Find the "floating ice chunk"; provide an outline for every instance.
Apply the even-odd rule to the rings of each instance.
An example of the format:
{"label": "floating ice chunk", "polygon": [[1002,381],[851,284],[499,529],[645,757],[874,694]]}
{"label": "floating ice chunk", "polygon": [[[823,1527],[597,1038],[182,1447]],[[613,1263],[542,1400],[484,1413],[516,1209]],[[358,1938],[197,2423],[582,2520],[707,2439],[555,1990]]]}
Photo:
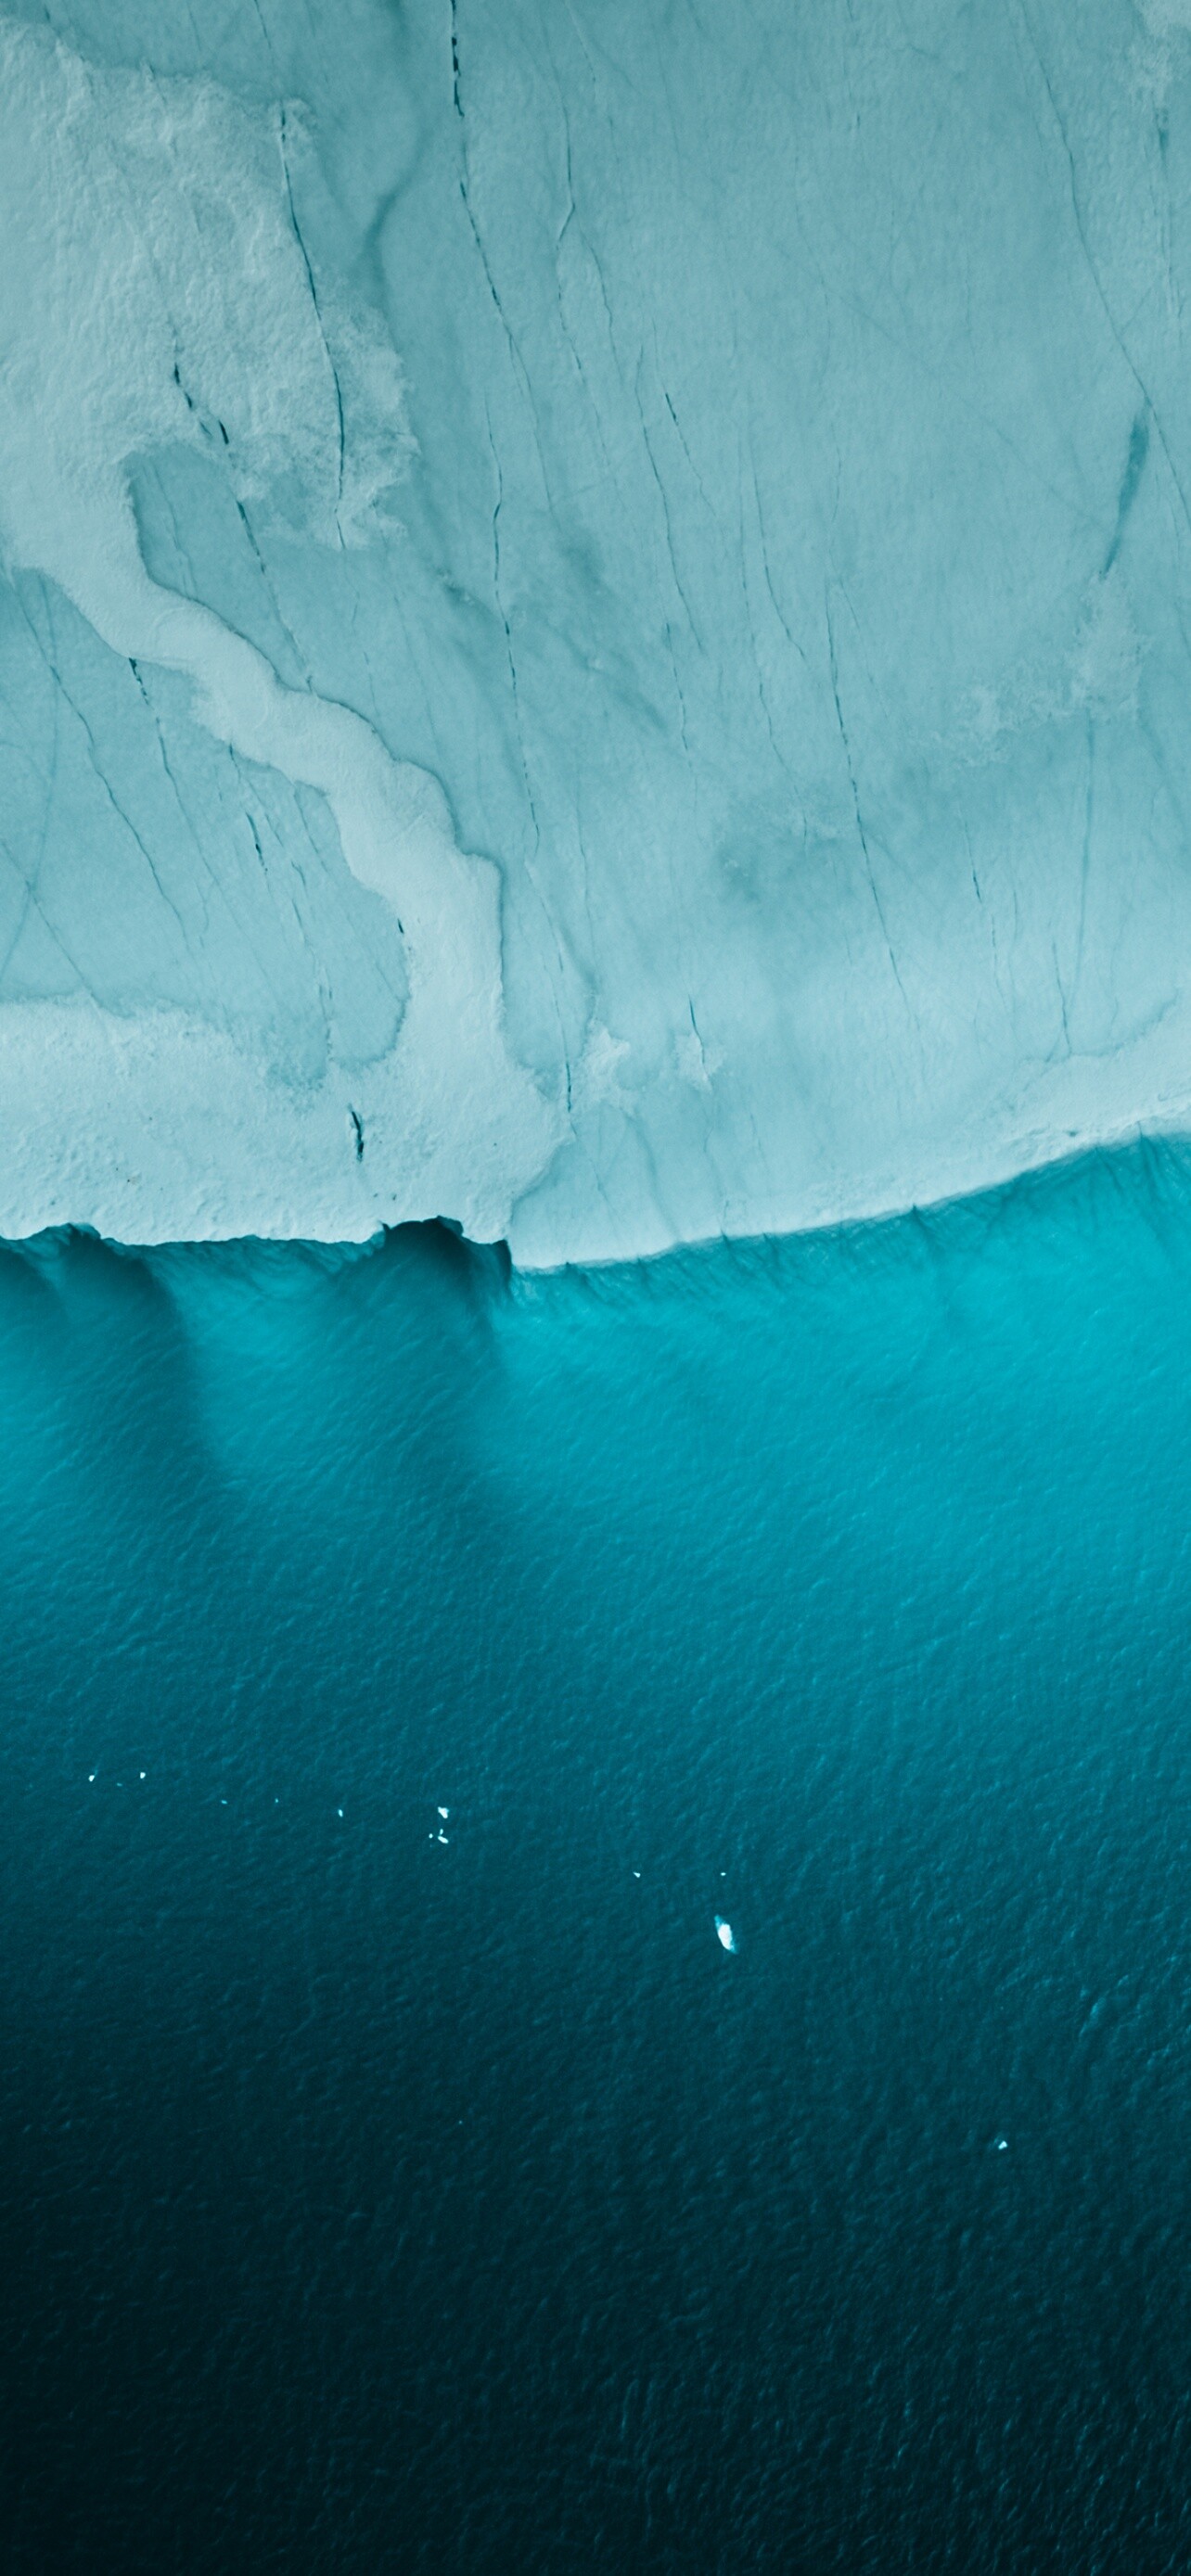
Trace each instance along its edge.
{"label": "floating ice chunk", "polygon": [[736,1941],[731,1924],[725,1919],[717,1914],[715,1918],[715,1925],[718,1938],[723,1948],[730,1953],[736,1953]]}
{"label": "floating ice chunk", "polygon": [[449,1808],[443,1805],[439,1805],[437,1811],[440,1817],[444,1822],[448,1819],[449,1813]]}

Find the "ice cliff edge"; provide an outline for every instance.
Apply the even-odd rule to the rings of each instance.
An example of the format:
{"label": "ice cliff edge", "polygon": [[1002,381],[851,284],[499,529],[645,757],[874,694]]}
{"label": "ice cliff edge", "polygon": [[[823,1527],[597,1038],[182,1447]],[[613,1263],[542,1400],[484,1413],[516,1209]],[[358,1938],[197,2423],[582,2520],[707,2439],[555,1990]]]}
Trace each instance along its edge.
{"label": "ice cliff edge", "polygon": [[535,1262],[630,1255],[703,1234],[781,1230],[952,1194],[1102,1137],[1191,1120],[1191,356],[1191,0],[1015,0],[983,13],[925,0],[743,0],[715,11],[672,0],[338,0],[36,0],[0,11],[0,1235],[73,1220],[127,1240],[246,1232],[344,1237],[439,1213]]}

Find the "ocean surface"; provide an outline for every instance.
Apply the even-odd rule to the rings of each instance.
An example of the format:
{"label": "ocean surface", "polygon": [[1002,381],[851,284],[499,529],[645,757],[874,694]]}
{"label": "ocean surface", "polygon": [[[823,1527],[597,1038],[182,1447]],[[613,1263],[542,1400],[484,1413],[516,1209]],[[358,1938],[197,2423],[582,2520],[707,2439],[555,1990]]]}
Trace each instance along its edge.
{"label": "ocean surface", "polygon": [[132,1255],[63,1235],[0,1256],[1,2414],[5,2572],[134,2576],[205,2570],[742,2576],[757,2571],[1153,2576],[1191,2564],[1191,1158],[1151,1147],[1077,1165],[940,1213],[825,1237],[704,1250],[638,1268],[526,1278],[432,1226],[350,1254],[253,1244]]}

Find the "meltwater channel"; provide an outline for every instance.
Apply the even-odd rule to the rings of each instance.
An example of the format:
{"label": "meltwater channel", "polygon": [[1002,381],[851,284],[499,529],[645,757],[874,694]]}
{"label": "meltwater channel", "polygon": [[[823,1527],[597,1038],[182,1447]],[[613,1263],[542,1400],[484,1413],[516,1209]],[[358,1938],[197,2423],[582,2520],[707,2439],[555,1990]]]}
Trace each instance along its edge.
{"label": "meltwater channel", "polygon": [[74,1235],[8,1249],[0,1266],[2,2050],[4,2568],[156,2576],[189,2569],[746,2575],[746,2571],[1159,2571],[1191,2558],[1191,1155],[1153,1146],[1072,1166],[973,1203],[830,1237],[684,1253],[641,1268],[524,1279],[433,1227],[352,1254],[254,1244],[126,1254]]}

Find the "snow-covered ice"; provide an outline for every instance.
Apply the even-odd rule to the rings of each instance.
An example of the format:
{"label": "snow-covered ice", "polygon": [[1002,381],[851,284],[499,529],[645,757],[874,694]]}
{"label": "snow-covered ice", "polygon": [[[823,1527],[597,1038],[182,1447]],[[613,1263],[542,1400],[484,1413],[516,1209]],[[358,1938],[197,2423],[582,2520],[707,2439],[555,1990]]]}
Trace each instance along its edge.
{"label": "snow-covered ice", "polygon": [[399,1218],[446,1214],[530,1264],[648,1252],[678,1239],[809,1225],[952,1194],[1096,1140],[1191,1120],[1190,372],[1183,314],[1191,281],[1191,9],[1184,0],[1021,0],[971,13],[942,0],[749,0],[717,12],[671,0],[341,1],[334,19],[289,0],[28,0],[0,10],[0,729],[0,1234],[74,1219],[126,1240],[246,1232],[356,1238]]}

